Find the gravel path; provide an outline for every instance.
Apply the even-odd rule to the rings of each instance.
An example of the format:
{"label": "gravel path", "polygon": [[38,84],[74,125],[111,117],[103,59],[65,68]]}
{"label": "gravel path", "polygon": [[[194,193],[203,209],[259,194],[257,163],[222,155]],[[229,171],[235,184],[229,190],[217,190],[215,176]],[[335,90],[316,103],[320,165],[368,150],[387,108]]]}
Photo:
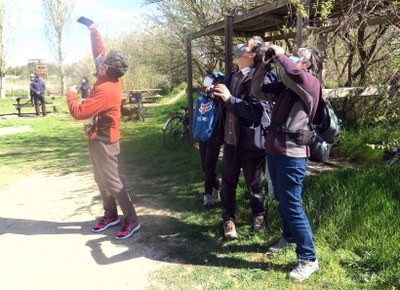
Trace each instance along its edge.
{"label": "gravel path", "polygon": [[[47,290],[76,289],[117,290],[132,289],[145,289],[149,282],[149,275],[164,264],[158,253],[153,253],[154,249],[144,243],[143,236],[146,224],[136,236],[119,242],[113,238],[119,227],[113,227],[100,234],[92,233],[90,229],[96,216],[103,214],[96,186],[91,175],[50,176],[39,173],[31,176],[22,176],[9,187],[0,189],[0,289],[8,290],[33,289]],[[137,207],[138,212],[151,214],[151,208]]]}

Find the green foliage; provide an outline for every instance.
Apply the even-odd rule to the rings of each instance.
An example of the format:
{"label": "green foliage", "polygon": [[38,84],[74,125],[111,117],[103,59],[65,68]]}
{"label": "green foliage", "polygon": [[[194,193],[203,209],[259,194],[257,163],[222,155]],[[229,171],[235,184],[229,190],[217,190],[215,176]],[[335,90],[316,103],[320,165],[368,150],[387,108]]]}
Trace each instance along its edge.
{"label": "green foliage", "polygon": [[346,127],[342,129],[342,135],[339,146],[333,148],[333,154],[343,156],[361,162],[380,162],[383,157],[383,150],[399,146],[400,136],[400,127],[397,125],[393,125],[389,127],[386,125],[374,125],[376,126],[366,125],[361,121],[354,127],[350,128]]}
{"label": "green foliage", "polygon": [[398,215],[400,211],[399,202],[400,183],[398,179],[398,174],[400,167],[398,163],[388,166],[376,165],[357,168],[344,168],[333,173],[320,175],[307,180],[304,189],[304,200],[310,221],[316,229],[316,235],[327,243],[333,249],[347,251],[350,255],[343,258],[341,262],[353,279],[360,282],[365,281],[369,286],[374,288],[380,286],[387,287],[399,285],[400,281],[396,274],[399,270],[398,260],[399,254],[396,249],[400,242],[400,236],[397,230],[400,226]]}

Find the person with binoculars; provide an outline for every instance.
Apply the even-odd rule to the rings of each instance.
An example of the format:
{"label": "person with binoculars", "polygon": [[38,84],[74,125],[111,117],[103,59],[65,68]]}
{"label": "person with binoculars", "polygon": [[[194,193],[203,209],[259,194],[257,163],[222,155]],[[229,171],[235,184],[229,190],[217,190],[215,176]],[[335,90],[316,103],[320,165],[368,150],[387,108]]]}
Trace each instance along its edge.
{"label": "person with binoculars", "polygon": [[264,43],[260,37],[254,37],[246,43],[237,45],[233,51],[237,60],[238,70],[230,74],[224,84],[217,85],[213,94],[223,100],[225,107],[224,140],[224,146],[222,164],[222,183],[220,196],[223,210],[222,214],[224,235],[225,239],[236,239],[238,236],[235,225],[236,191],[242,168],[246,185],[250,193],[250,205],[252,213],[252,226],[254,231],[262,231],[265,227],[265,191],[264,187],[265,175],[266,155],[263,142],[261,124],[262,118],[268,106],[268,102],[255,98],[251,93],[252,81],[256,68],[261,62],[262,50]]}
{"label": "person with binoculars", "polygon": [[[290,272],[289,277],[297,281],[302,281],[308,278],[319,269],[319,265],[316,254],[311,227],[302,204],[302,197],[303,181],[306,175],[306,168],[310,151],[307,138],[311,131],[310,122],[314,117],[320,96],[322,92],[321,83],[316,76],[322,68],[322,60],[318,52],[314,49],[302,48],[298,49],[296,58],[286,56],[283,48],[276,45],[270,45],[264,57],[264,63],[274,62],[280,73],[281,81],[274,84],[266,84],[262,85],[263,92],[275,95],[276,99],[271,116],[271,125],[266,137],[267,160],[275,197],[279,203],[279,211],[282,222],[282,237],[278,243],[269,247],[267,251],[268,254],[281,252],[284,248],[295,245],[298,262],[297,266]],[[294,138],[293,132],[303,132],[305,138]]]}

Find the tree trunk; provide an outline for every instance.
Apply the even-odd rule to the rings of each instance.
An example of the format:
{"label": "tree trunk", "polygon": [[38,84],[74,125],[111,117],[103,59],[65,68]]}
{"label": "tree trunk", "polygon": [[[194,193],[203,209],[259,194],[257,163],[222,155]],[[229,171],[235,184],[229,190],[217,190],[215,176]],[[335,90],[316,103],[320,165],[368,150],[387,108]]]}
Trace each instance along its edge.
{"label": "tree trunk", "polygon": [[6,84],[6,78],[2,76],[0,76],[0,99],[2,99],[6,98],[6,87],[5,82]]}
{"label": "tree trunk", "polygon": [[66,90],[65,78],[64,65],[64,58],[62,48],[62,36],[60,32],[58,35],[58,58],[59,69],[60,83],[60,96],[64,96],[64,94]]}

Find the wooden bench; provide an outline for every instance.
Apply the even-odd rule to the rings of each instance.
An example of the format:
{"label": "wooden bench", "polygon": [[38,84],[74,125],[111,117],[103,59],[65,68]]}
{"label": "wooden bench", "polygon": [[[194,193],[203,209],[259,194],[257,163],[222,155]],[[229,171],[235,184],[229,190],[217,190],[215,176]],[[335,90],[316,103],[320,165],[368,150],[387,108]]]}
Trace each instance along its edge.
{"label": "wooden bench", "polygon": [[[21,116],[21,109],[26,108],[34,108],[34,103],[31,103],[30,97],[26,96],[18,96],[12,98],[15,99],[17,103],[12,105],[17,111],[18,112],[18,116]],[[50,96],[45,96],[45,99],[46,107],[52,107],[52,111],[55,112],[56,112],[56,105],[55,101],[56,95],[52,94],[48,95]],[[46,101],[46,98],[51,98],[51,101]],[[28,100],[24,103],[22,103],[23,100]]]}
{"label": "wooden bench", "polygon": [[162,90],[160,89],[144,89],[140,90],[134,90],[124,91],[123,94],[123,102],[129,102],[130,104],[134,104],[139,102],[144,103],[153,103],[159,100],[161,97],[157,92]]}
{"label": "wooden bench", "polygon": [[[122,115],[129,116],[129,119],[137,119],[138,116],[144,122],[144,114],[145,116],[143,104],[146,103],[153,103],[160,99],[161,96],[158,93],[154,94],[154,92],[161,91],[161,89],[143,89],[141,90],[134,90],[124,91],[122,97],[121,107],[121,111]],[[125,109],[124,106],[125,104],[129,104],[129,110]]]}

